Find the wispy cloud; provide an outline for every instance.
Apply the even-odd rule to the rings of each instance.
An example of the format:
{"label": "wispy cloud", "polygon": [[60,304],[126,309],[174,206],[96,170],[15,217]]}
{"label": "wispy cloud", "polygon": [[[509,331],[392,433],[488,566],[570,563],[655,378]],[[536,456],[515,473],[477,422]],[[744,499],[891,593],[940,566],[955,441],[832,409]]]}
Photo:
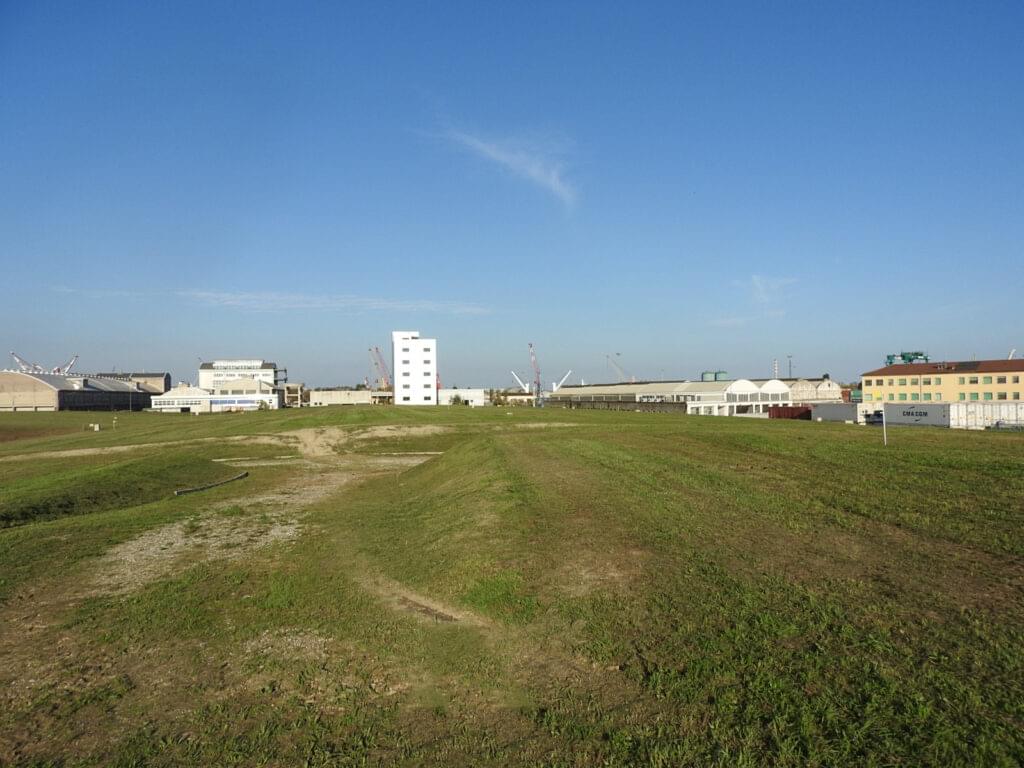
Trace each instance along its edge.
{"label": "wispy cloud", "polygon": [[422,299],[397,299],[366,297],[347,294],[316,294],[264,291],[237,291],[206,289],[198,289],[179,291],[142,291],[94,289],[56,285],[49,288],[54,292],[84,299],[104,300],[167,297],[183,299],[208,305],[253,312],[314,311],[345,311],[416,312],[461,315],[482,315],[491,313],[488,308],[476,303]]}
{"label": "wispy cloud", "polygon": [[508,172],[532,183],[554,195],[567,206],[573,206],[577,197],[577,191],[573,184],[565,178],[565,172],[560,162],[554,157],[552,152],[535,143],[521,140],[498,140],[488,139],[462,131],[451,130],[446,133],[447,138],[478,156],[494,163]]}
{"label": "wispy cloud", "polygon": [[412,299],[393,299],[366,297],[342,294],[313,294],[257,291],[247,292],[212,290],[190,290],[177,293],[178,295],[208,305],[254,312],[310,311],[371,311],[418,312],[463,315],[480,315],[489,313],[488,309],[478,304],[473,303]]}
{"label": "wispy cloud", "polygon": [[102,299],[125,298],[135,299],[144,297],[150,294],[146,292],[133,290],[101,289],[77,288],[64,285],[54,285],[49,287],[53,292],[69,295],[74,295],[92,299]]}
{"label": "wispy cloud", "polygon": [[709,319],[707,325],[722,328],[736,328],[767,320],[783,318],[786,314],[784,303],[787,298],[787,289],[798,282],[796,278],[788,277],[775,277],[752,274],[748,280],[735,282],[736,287],[747,293],[748,313]]}
{"label": "wispy cloud", "polygon": [[770,277],[752,274],[749,281],[749,285],[754,301],[762,305],[774,305],[784,299],[785,289],[797,282],[797,278],[787,277]]}

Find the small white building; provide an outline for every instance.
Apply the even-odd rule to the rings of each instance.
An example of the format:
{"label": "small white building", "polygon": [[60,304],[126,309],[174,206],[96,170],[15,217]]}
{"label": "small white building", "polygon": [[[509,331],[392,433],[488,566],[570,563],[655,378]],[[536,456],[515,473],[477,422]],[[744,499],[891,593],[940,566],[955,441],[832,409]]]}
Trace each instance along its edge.
{"label": "small white building", "polygon": [[360,390],[309,390],[309,406],[313,407],[343,405],[369,405],[373,403],[373,392],[368,389]]}
{"label": "small white building", "polygon": [[178,385],[162,395],[151,397],[151,409],[168,413],[210,413],[267,409],[274,410],[282,407],[282,391],[264,382],[249,378],[250,379],[236,379],[224,382],[213,391],[183,383]]}
{"label": "small white building", "polygon": [[438,396],[437,341],[431,338],[421,338],[418,331],[394,331],[392,335],[393,385],[395,405],[438,405]]}
{"label": "small white building", "polygon": [[459,404],[474,407],[491,405],[487,389],[477,388],[447,388],[438,390],[438,405],[452,405],[456,400]]}
{"label": "small white building", "polygon": [[198,387],[207,390],[216,390],[222,384],[233,379],[250,378],[259,380],[273,387],[283,386],[287,381],[287,370],[279,367],[276,363],[257,359],[233,359],[229,360],[217,360],[201,363],[198,373]]}

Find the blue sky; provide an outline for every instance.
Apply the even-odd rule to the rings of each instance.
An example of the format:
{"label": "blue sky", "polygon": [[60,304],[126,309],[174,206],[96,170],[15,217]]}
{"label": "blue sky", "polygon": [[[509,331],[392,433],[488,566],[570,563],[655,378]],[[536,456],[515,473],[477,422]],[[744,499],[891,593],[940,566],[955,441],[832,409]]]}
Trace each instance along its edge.
{"label": "blue sky", "polygon": [[412,328],[437,338],[444,385],[511,385],[510,368],[528,369],[527,342],[535,342],[546,381],[570,368],[589,381],[610,380],[607,353],[638,377],[695,377],[705,368],[761,377],[792,354],[795,374],[853,377],[901,349],[925,349],[937,358],[1001,357],[1024,344],[1024,48],[1022,3],[330,3],[17,3],[0,1],[0,336],[5,347],[53,366],[78,352],[82,370],[148,368],[192,380],[198,357],[249,356],[278,360],[307,385],[353,384],[369,373],[368,346],[387,346],[390,330]]}

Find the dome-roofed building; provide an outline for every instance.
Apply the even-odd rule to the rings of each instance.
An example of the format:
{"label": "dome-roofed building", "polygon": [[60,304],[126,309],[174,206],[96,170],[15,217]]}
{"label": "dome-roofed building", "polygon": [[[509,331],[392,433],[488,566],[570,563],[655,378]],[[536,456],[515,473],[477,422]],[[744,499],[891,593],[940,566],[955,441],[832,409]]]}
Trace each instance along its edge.
{"label": "dome-roofed building", "polygon": [[0,411],[129,410],[149,409],[152,393],[141,388],[137,382],[113,379],[87,374],[65,375],[4,370],[0,372]]}

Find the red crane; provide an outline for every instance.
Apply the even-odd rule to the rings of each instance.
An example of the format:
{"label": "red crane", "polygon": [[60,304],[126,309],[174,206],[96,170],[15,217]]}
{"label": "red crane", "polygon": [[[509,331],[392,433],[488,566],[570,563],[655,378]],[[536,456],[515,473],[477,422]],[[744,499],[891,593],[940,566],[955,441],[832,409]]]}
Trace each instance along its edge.
{"label": "red crane", "polygon": [[391,378],[390,371],[380,350],[379,347],[373,347],[369,349],[371,361],[378,374],[379,379],[382,389],[387,390],[391,389]]}

